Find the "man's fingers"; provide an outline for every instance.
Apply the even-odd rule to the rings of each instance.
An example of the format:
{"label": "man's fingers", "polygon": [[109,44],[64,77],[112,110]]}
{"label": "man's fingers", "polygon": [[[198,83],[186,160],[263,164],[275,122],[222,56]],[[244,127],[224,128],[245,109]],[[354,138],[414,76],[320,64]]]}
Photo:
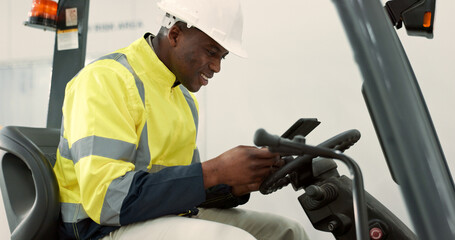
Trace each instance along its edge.
{"label": "man's fingers", "polygon": [[278,158],[273,165],[273,167],[275,167],[279,168],[285,165],[285,163],[286,163],[284,159]]}
{"label": "man's fingers", "polygon": [[257,169],[253,177],[253,181],[255,182],[257,181],[261,181],[266,177],[272,172],[272,168],[270,166],[268,167]]}
{"label": "man's fingers", "polygon": [[268,158],[252,160],[250,163],[250,169],[257,169],[264,168],[268,168],[271,166],[275,165],[279,160],[278,156],[273,158]]}
{"label": "man's fingers", "polygon": [[270,152],[268,148],[253,148],[255,149],[251,149],[253,156],[257,158],[271,158],[279,156],[279,153],[276,153]]}

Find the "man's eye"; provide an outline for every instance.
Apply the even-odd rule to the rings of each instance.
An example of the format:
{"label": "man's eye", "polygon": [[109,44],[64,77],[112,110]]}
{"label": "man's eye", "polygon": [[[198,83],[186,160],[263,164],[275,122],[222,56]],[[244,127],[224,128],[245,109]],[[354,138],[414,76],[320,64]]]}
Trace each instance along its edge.
{"label": "man's eye", "polygon": [[214,56],[216,53],[216,52],[211,50],[207,50],[208,55],[210,56]]}

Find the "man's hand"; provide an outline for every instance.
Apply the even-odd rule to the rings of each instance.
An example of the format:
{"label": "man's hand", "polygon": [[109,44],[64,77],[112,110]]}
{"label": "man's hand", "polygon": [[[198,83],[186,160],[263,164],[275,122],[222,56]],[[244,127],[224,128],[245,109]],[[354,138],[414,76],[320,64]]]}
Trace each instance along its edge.
{"label": "man's hand", "polygon": [[205,188],[220,184],[226,184],[233,187],[233,194],[239,196],[259,189],[260,184],[266,176],[268,176],[275,167],[282,164],[278,153],[271,153],[268,149],[245,146],[238,146],[228,151],[213,159],[202,163],[202,167],[204,179],[204,184]]}
{"label": "man's hand", "polygon": [[[232,186],[232,194],[235,196],[240,196],[256,191],[258,191],[264,179],[261,179],[261,181],[254,183],[243,185],[238,185]],[[275,172],[286,163],[285,162],[283,159],[280,159],[276,161],[275,162],[270,168],[270,173],[266,177]]]}

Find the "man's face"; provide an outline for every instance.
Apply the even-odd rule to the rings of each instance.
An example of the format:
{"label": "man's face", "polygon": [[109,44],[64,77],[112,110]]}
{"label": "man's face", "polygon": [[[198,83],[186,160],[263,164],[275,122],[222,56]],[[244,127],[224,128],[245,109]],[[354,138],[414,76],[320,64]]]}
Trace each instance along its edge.
{"label": "man's face", "polygon": [[170,70],[176,75],[177,80],[185,86],[190,92],[197,92],[202,86],[206,86],[210,78],[212,78],[214,74],[220,71],[221,60],[228,54],[228,51],[211,38],[201,31],[195,28],[190,28],[182,27],[174,51],[173,64],[173,69]]}

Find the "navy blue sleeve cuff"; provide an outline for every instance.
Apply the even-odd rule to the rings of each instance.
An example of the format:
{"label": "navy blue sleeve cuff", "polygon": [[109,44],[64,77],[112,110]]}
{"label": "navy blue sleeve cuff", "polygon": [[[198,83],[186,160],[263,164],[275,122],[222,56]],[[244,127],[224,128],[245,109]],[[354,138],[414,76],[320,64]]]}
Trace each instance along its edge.
{"label": "navy blue sleeve cuff", "polygon": [[210,188],[206,190],[206,200],[201,204],[197,207],[210,208],[232,208],[241,205],[245,204],[250,199],[250,194],[246,194],[238,197],[232,194],[232,187],[227,185],[221,184]]}
{"label": "navy blue sleeve cuff", "polygon": [[155,218],[166,215],[173,214],[179,214],[186,213],[200,204],[206,199],[206,195],[203,181],[202,168],[200,163],[184,166],[168,167],[156,173],[150,173],[142,171],[138,171],[135,175],[127,195],[123,202],[120,214],[120,224],[123,225]]}

